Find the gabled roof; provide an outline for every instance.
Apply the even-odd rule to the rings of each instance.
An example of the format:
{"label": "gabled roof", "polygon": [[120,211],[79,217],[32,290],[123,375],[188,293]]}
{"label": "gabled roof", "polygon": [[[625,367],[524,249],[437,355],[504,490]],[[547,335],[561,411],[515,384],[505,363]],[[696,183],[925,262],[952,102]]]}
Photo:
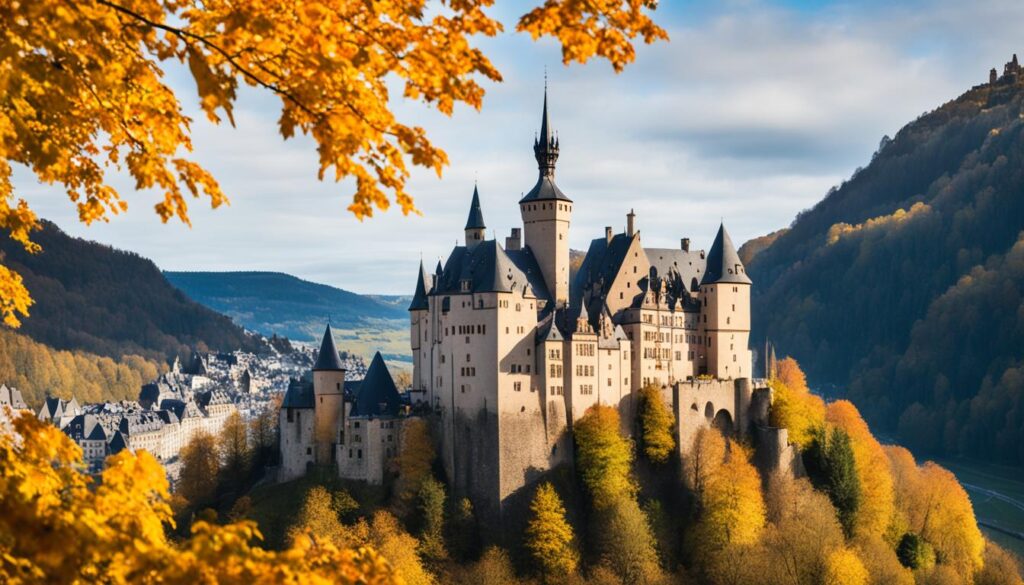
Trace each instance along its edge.
{"label": "gabled roof", "polygon": [[290,379],[288,388],[282,402],[281,408],[308,409],[313,409],[315,406],[315,399],[312,382],[294,379]]}
{"label": "gabled roof", "polygon": [[400,413],[401,399],[391,375],[380,353],[378,351],[372,360],[365,377],[357,389],[355,401],[350,412],[350,416],[396,416]]}
{"label": "gabled roof", "polygon": [[344,371],[338,351],[336,347],[331,327],[328,323],[324,334],[316,362],[312,371]]}
{"label": "gabled roof", "polygon": [[538,343],[546,341],[562,341],[566,338],[561,331],[557,323],[557,315],[555,311],[549,311],[547,315],[538,323],[536,337]]}
{"label": "gabled roof", "polygon": [[428,297],[429,290],[427,288],[426,283],[430,278],[424,268],[422,260],[421,259],[415,292],[412,300],[408,309],[409,311],[418,310],[425,310],[429,308]]}
{"label": "gabled roof", "polygon": [[694,292],[693,283],[699,285],[705,273],[707,261],[703,250],[686,251],[681,249],[661,248],[645,248],[645,252],[652,267],[656,268],[658,277],[667,277],[672,273],[677,273],[680,281],[689,291]]}
{"label": "gabled roof", "polygon": [[729,236],[722,223],[707,257],[706,268],[704,276],[700,282],[701,285],[718,283],[752,284]]}
{"label": "gabled roof", "polygon": [[[524,290],[524,294],[537,294],[531,285],[531,279],[502,247],[494,240],[487,240],[471,248],[457,246],[452,250],[431,294],[458,294],[488,292],[510,292],[515,289]],[[540,272],[535,263],[530,264],[533,255],[516,253],[515,256],[525,265],[535,281],[539,278]],[[463,288],[463,282],[468,282],[468,291]]]}
{"label": "gabled roof", "polygon": [[570,305],[574,319],[579,313],[585,299],[589,302],[588,311],[591,315],[599,315],[608,291],[619,273],[634,239],[639,237],[638,232],[631,236],[622,232],[613,236],[610,241],[604,237],[593,239],[570,288]]}
{"label": "gabled roof", "polygon": [[475,185],[474,188],[471,205],[465,229],[485,229],[485,225],[480,204],[478,189]]}
{"label": "gabled roof", "polygon": [[21,410],[28,409],[20,391],[13,387],[9,387],[4,384],[0,384],[0,406],[6,405],[7,406],[14,410]]}

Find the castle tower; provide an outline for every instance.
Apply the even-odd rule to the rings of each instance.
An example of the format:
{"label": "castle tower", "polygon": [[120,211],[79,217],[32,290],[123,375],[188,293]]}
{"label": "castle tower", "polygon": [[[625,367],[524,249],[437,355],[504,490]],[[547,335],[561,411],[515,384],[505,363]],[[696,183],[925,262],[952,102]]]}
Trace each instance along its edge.
{"label": "castle tower", "polygon": [[342,365],[329,323],[323,337],[316,363],[313,368],[313,379],[315,419],[314,436],[315,462],[322,465],[336,462],[336,447],[344,421],[344,393],[345,371]]}
{"label": "castle tower", "polygon": [[485,239],[485,225],[480,204],[478,190],[475,185],[470,209],[465,229],[465,243],[466,247],[471,249],[481,242]]}
{"label": "castle tower", "polygon": [[417,282],[413,298],[408,309],[410,314],[410,335],[413,363],[412,390],[425,390],[428,386],[429,375],[425,367],[428,357],[427,351],[428,347],[427,333],[429,329],[428,314],[429,309],[428,290],[426,283],[430,281],[430,277],[426,272],[421,259],[418,275]]}
{"label": "castle tower", "polygon": [[546,85],[540,133],[534,144],[534,152],[538,165],[539,175],[536,185],[519,201],[524,225],[525,243],[536,259],[545,282],[554,302],[559,305],[567,304],[569,293],[569,246],[568,235],[573,202],[555,185],[555,166],[559,153],[559,141],[552,133],[548,118]]}
{"label": "castle tower", "polygon": [[702,301],[700,326],[704,329],[707,374],[722,379],[752,377],[752,355],[749,349],[750,317],[750,289],[752,284],[725,228],[722,224],[708,254],[705,273],[700,283]]}

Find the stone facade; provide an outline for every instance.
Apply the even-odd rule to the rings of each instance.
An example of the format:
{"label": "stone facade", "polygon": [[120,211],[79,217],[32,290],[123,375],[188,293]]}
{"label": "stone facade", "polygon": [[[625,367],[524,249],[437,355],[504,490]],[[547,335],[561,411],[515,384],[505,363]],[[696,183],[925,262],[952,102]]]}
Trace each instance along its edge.
{"label": "stone facade", "polygon": [[[574,202],[555,185],[555,168],[560,146],[550,129],[546,95],[540,133],[533,146],[539,173],[536,185],[518,202],[524,229],[513,229],[503,248],[496,240],[481,240],[486,229],[478,190],[474,189],[463,245],[458,247],[429,275],[421,264],[410,310],[410,333],[414,369],[411,396],[438,414],[441,460],[455,492],[470,497],[483,517],[499,519],[506,501],[549,469],[572,460],[571,425],[595,403],[619,407],[625,434],[632,433],[636,392],[647,384],[662,387],[677,409],[680,437],[686,439],[701,425],[715,424],[743,433],[752,389],[752,355],[749,347],[751,282],[723,225],[708,252],[690,249],[690,239],[683,238],[679,249],[644,248],[634,212],[628,213],[625,232],[617,234],[607,227],[604,236],[593,240],[577,273],[570,280],[569,233]],[[699,403],[697,414],[690,414],[692,404]]]}

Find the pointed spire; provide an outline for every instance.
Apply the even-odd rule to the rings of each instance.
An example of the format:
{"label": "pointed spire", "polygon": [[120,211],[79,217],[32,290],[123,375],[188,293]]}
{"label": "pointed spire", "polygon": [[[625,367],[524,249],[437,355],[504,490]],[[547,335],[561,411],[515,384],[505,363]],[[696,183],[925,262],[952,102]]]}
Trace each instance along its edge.
{"label": "pointed spire", "polygon": [[535,139],[534,150],[541,177],[553,178],[555,167],[559,152],[559,147],[557,138],[553,136],[549,121],[547,95],[547,82],[545,77],[545,83],[541,127],[539,136]]}
{"label": "pointed spire", "polygon": [[480,203],[478,189],[475,184],[469,214],[465,228],[466,230],[477,229],[485,229],[485,224]]}
{"label": "pointed spire", "polygon": [[394,416],[398,414],[401,407],[401,399],[394,381],[379,351],[378,350],[373,358],[364,378],[356,391],[355,403],[349,416]]}
{"label": "pointed spire", "polygon": [[312,371],[345,371],[340,359],[339,353],[336,347],[331,326],[327,324],[316,362]]}
{"label": "pointed spire", "polygon": [[408,311],[421,310],[426,310],[429,306],[427,296],[428,292],[426,283],[429,279],[424,267],[422,259],[421,258],[418,274],[417,282],[414,296],[409,307]]}
{"label": "pointed spire", "polygon": [[738,284],[752,284],[738,255],[730,237],[722,223],[719,230],[707,256],[705,272],[701,280],[701,285],[712,284],[720,282]]}

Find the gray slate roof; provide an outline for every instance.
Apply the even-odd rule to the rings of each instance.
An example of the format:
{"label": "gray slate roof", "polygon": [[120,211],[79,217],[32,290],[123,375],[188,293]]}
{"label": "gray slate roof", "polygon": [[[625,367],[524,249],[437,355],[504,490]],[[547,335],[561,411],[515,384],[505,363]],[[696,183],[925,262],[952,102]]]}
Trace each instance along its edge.
{"label": "gray slate roof", "polygon": [[336,347],[331,327],[328,323],[324,334],[316,362],[312,371],[342,371],[344,370],[339,353]]}
{"label": "gray slate roof", "polygon": [[681,249],[645,248],[645,252],[652,267],[656,269],[658,277],[664,278],[674,275],[690,292],[696,292],[706,269],[706,258],[703,250],[685,251]]}
{"label": "gray slate roof", "polygon": [[[584,298],[589,299],[588,314],[594,316],[599,315],[608,290],[619,271],[633,240],[638,234],[631,236],[621,233],[613,236],[610,242],[604,237],[593,239],[584,260],[570,287],[570,298],[571,318],[574,322],[582,307]],[[597,327],[597,322],[591,321],[592,326]]]}
{"label": "gray slate roof", "polygon": [[[487,240],[470,249],[464,246],[456,246],[452,251],[431,294],[463,294],[467,292],[510,292],[514,289],[522,290],[524,286],[531,288],[534,295],[543,298],[547,297],[542,275],[531,252],[524,250],[507,252],[494,240]],[[464,281],[469,281],[469,291],[463,290],[462,285]]]}
{"label": "gray slate roof", "polygon": [[560,200],[568,202],[573,201],[563,193],[555,183],[553,177],[545,176],[541,175],[534,186],[520,201],[520,203],[533,201]]}
{"label": "gray slate roof", "polygon": [[350,412],[351,417],[361,416],[365,417],[374,416],[396,416],[400,413],[401,397],[381,355],[378,351],[372,361],[363,380],[356,391],[354,403]]}
{"label": "gray slate roof", "polygon": [[719,283],[752,284],[729,236],[722,223],[707,257],[706,270],[700,285]]}
{"label": "gray slate roof", "polygon": [[478,190],[475,185],[474,188],[471,205],[465,229],[483,229],[486,227],[484,221],[480,203]]}
{"label": "gray slate roof", "polygon": [[315,408],[315,400],[312,382],[302,380],[290,379],[289,385],[282,402],[282,408],[311,409]]}
{"label": "gray slate roof", "polygon": [[427,298],[429,291],[426,284],[430,279],[424,268],[422,260],[421,259],[415,292],[409,307],[408,311],[419,310],[427,310],[429,307],[428,298]]}

